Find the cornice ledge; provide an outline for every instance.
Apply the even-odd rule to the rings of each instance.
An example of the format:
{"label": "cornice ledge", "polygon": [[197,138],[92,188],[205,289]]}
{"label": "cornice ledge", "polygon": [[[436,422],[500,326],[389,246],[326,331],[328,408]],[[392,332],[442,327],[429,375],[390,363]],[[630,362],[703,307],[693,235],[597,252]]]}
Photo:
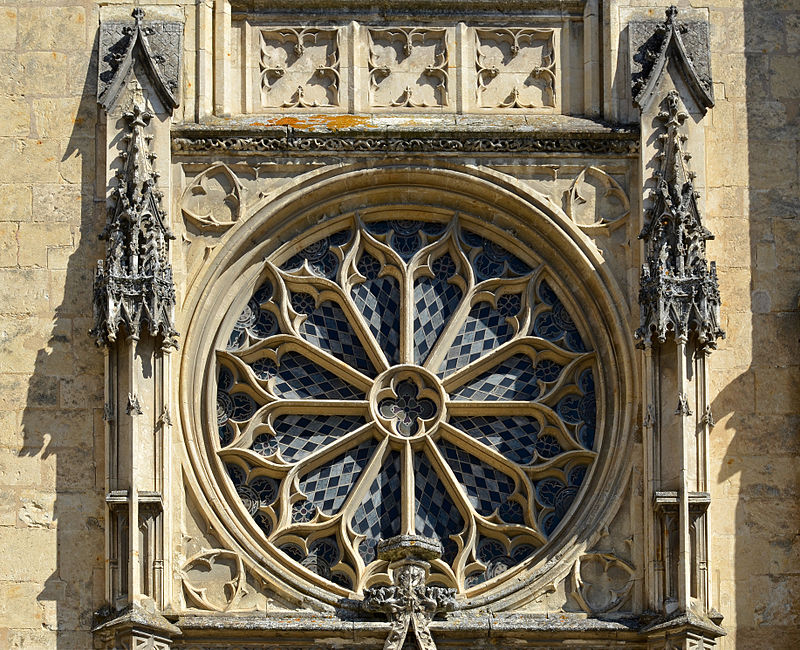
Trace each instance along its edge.
{"label": "cornice ledge", "polygon": [[113,633],[133,629],[143,630],[169,637],[181,635],[181,629],[170,622],[154,609],[147,609],[139,604],[135,603],[130,605],[93,627],[92,632],[96,634]]}
{"label": "cornice ledge", "polygon": [[544,10],[564,12],[582,10],[587,0],[539,0],[535,3],[525,0],[506,0],[501,8],[495,0],[305,0],[301,3],[296,0],[231,0],[231,11],[248,11],[257,12],[267,10],[271,12],[290,11],[297,11],[300,4],[303,10],[311,10],[332,8],[342,10],[389,13],[403,13],[407,15],[409,11],[429,11],[441,14],[450,11],[460,15],[467,10],[506,14],[510,11],[519,11],[527,14],[538,13]]}
{"label": "cornice ledge", "polygon": [[[520,633],[553,632],[571,633],[589,631],[618,635],[623,633],[638,634],[642,629],[642,620],[636,616],[608,618],[587,618],[585,614],[563,613],[549,614],[466,612],[455,611],[449,614],[447,619],[431,621],[431,630],[440,633],[456,631],[497,635],[507,631]],[[175,619],[175,623],[185,634],[224,629],[230,631],[269,631],[278,629],[296,631],[312,631],[317,634],[337,633],[344,629],[362,632],[372,631],[383,632],[389,629],[390,623],[353,617],[352,612],[326,615],[312,612],[283,612],[267,613],[259,612],[252,615],[242,614],[182,614]]]}
{"label": "cornice ledge", "polygon": [[727,635],[727,632],[720,626],[705,618],[699,616],[691,612],[680,612],[666,618],[660,618],[653,622],[641,628],[639,633],[649,636],[655,636],[662,633],[690,632],[709,637],[716,638]]}
{"label": "cornice ledge", "polygon": [[[247,121],[175,126],[172,131],[172,150],[175,155],[212,152],[217,153],[257,154],[264,152],[318,153],[323,152],[363,154],[388,153],[473,153],[496,154],[523,153],[574,153],[608,155],[636,155],[639,150],[639,130],[637,126],[612,126],[580,118],[562,118],[542,120],[502,120],[481,117],[457,118],[450,121],[425,117],[418,119],[411,117],[396,120],[373,116],[301,116],[292,119],[275,120],[271,123],[252,124]],[[353,126],[336,128],[337,118],[350,120]]]}

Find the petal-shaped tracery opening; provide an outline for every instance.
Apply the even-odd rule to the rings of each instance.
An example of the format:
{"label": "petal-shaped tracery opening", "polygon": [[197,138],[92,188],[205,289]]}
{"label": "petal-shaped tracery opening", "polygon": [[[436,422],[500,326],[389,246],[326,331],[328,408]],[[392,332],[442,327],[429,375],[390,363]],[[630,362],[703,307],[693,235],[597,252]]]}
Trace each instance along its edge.
{"label": "petal-shaped tracery opening", "polygon": [[370,486],[368,491],[355,510],[350,523],[355,534],[365,536],[358,549],[364,563],[368,564],[376,559],[376,550],[378,542],[383,539],[388,539],[401,533],[401,491],[402,483],[400,454],[394,451],[384,462],[378,474]]}
{"label": "petal-shaped tracery opening", "polygon": [[282,415],[275,418],[272,425],[275,432],[275,443],[283,458],[290,463],[296,462],[321,449],[350,432],[354,431],[366,423],[365,418],[360,416],[334,415]]}
{"label": "petal-shaped tracery opening", "polygon": [[507,294],[499,298],[497,308],[487,301],[480,302],[473,306],[460,329],[439,369],[438,376],[444,376],[473,362],[507,341],[515,334],[514,329],[509,322],[509,318],[518,314],[522,305],[520,296],[515,294]]}
{"label": "petal-shaped tracery opening", "polygon": [[329,462],[315,468],[300,478],[300,488],[307,500],[322,512],[329,515],[337,513],[353,487],[356,481],[375,451],[378,442],[371,439],[338,456]]}
{"label": "petal-shaped tracery opening", "polygon": [[255,359],[249,363],[258,379],[266,382],[273,378],[272,391],[280,399],[326,399],[365,400],[365,393],[352,386],[325,368],[296,352],[286,352],[277,363],[268,357]]}
{"label": "petal-shaped tracery opening", "polygon": [[[438,444],[439,450],[452,470],[458,482],[465,490],[472,505],[479,514],[488,517],[492,515],[508,502],[511,496],[515,491],[515,483],[513,478],[464,450],[447,441],[442,440]],[[522,511],[516,514],[512,513],[515,520],[506,523],[523,523]]]}
{"label": "petal-shaped tracery opening", "polygon": [[299,328],[300,335],[311,344],[331,354],[350,366],[370,376],[375,376],[375,370],[362,343],[357,336],[342,307],[332,300],[326,300],[317,305],[311,293],[296,292],[291,295],[291,306],[294,311],[307,316]]}
{"label": "petal-shaped tracery opening", "polygon": [[365,251],[357,263],[357,271],[366,278],[363,282],[355,283],[351,290],[353,301],[357,308],[364,317],[372,333],[390,364],[400,363],[400,309],[401,305],[400,288],[398,281],[392,276],[380,276],[381,266],[379,260]]}
{"label": "petal-shaped tracery opening", "polygon": [[447,562],[452,562],[455,558],[458,548],[452,537],[461,533],[465,526],[464,520],[453,499],[428,458],[425,454],[420,452],[415,455],[413,464],[415,491],[415,530],[418,535],[438,539],[444,550],[442,557]]}
{"label": "petal-shaped tracery opening", "polygon": [[423,276],[415,280],[413,297],[414,313],[414,362],[420,365],[424,362],[433,346],[461,300],[463,295],[461,288],[450,279],[456,274],[456,264],[450,254],[445,254],[432,262],[430,267],[433,277]]}

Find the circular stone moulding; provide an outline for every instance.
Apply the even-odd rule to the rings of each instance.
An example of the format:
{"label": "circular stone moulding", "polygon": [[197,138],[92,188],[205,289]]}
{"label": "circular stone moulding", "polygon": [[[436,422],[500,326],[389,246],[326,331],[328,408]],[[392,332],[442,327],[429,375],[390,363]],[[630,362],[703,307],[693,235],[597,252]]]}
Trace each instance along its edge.
{"label": "circular stone moulding", "polygon": [[562,552],[572,526],[598,526],[606,506],[593,495],[621,473],[608,444],[619,437],[619,418],[609,418],[609,410],[626,391],[609,391],[607,383],[617,370],[604,361],[617,342],[585,294],[573,295],[565,289],[563,261],[551,265],[537,248],[471,215],[418,206],[406,209],[379,206],[295,230],[283,245],[251,264],[246,287],[229,293],[216,317],[217,336],[206,381],[209,409],[203,421],[204,453],[211,467],[221,468],[216,485],[232,533],[252,555],[271,559],[289,584],[310,585],[318,597],[328,591],[332,600],[390,581],[388,562],[377,553],[382,541],[405,535],[431,539],[441,547],[441,556],[431,562],[429,583],[454,588],[465,606],[504,597],[538,577],[547,558]]}

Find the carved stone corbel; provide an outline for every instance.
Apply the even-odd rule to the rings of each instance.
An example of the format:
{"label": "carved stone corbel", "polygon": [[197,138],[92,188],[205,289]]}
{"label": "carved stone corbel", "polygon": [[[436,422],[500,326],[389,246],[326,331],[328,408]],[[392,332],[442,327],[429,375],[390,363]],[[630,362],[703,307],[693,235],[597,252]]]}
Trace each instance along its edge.
{"label": "carved stone corbel", "polygon": [[455,610],[455,589],[426,585],[431,561],[440,557],[442,550],[438,540],[411,535],[403,535],[379,542],[378,557],[389,562],[389,568],[394,584],[389,586],[376,586],[366,589],[362,607],[367,611],[385,613],[391,624],[391,629],[383,650],[400,650],[404,644],[410,628],[413,632],[418,650],[435,650],[435,644],[429,630],[430,622],[437,613]]}
{"label": "carved stone corbel", "polygon": [[94,633],[96,642],[95,646],[104,650],[128,649],[133,650],[170,650],[172,638],[181,635],[181,630],[163,617],[152,607],[146,607],[133,603],[114,616],[109,609],[99,612],[95,615],[102,620],[94,629]]}

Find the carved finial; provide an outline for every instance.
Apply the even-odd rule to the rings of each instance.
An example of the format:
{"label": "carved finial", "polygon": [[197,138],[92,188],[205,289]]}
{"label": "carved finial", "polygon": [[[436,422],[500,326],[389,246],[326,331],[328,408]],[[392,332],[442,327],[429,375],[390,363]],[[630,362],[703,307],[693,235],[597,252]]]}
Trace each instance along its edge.
{"label": "carved finial", "polygon": [[167,406],[165,405],[161,414],[158,419],[157,423],[164,427],[168,427],[172,426],[172,422],[170,412]]}
{"label": "carved finial", "polygon": [[689,405],[688,397],[687,397],[686,393],[680,393],[678,396],[678,404],[675,411],[675,415],[689,416],[693,414]]}
{"label": "carved finial", "polygon": [[141,7],[137,7],[132,11],[132,16],[134,19],[137,26],[141,23],[145,15],[145,11]]}
{"label": "carved finial", "polygon": [[400,650],[404,645],[409,629],[413,631],[418,650],[437,650],[428,626],[436,613],[451,611],[455,608],[455,589],[426,585],[431,561],[440,557],[442,550],[438,540],[412,535],[404,535],[381,541],[378,546],[378,558],[390,562],[389,568],[394,584],[390,586],[376,586],[366,589],[363,608],[368,611],[385,613],[390,620],[391,629],[383,650]]}
{"label": "carved finial", "polygon": [[128,400],[126,408],[126,413],[129,415],[142,415],[143,413],[139,400],[138,396],[134,393],[128,393]]}
{"label": "carved finial", "polygon": [[719,324],[720,299],[715,264],[706,261],[706,242],[714,237],[702,224],[693,183],[694,176],[688,169],[688,159],[684,150],[686,137],[682,130],[687,115],[675,90],[665,96],[658,118],[663,124],[663,133],[658,139],[660,165],[657,174],[652,206],[646,215],[646,224],[639,236],[646,244],[646,261],[642,268],[640,293],[641,321],[635,336],[643,347],[649,346],[654,338],[663,343],[670,331],[678,341],[686,341],[691,332],[695,332],[701,348],[714,348],[717,339],[725,336]]}
{"label": "carved finial", "polygon": [[666,25],[670,25],[674,23],[676,18],[678,14],[678,8],[674,5],[672,5],[665,10],[666,20]]}
{"label": "carved finial", "polygon": [[702,419],[702,423],[706,425],[710,428],[714,427],[716,423],[713,416],[712,410],[710,405],[707,405],[705,412]]}
{"label": "carved finial", "polygon": [[134,103],[130,111],[123,114],[129,130],[124,139],[126,149],[122,152],[123,166],[117,176],[120,182],[112,191],[112,207],[109,211],[106,225],[100,237],[107,242],[105,265],[98,264],[95,276],[95,325],[92,331],[99,345],[109,345],[115,341],[121,327],[133,340],[140,337],[142,325],[146,325],[150,334],[161,339],[163,348],[176,347],[177,333],[172,324],[175,294],[168,252],[168,241],[174,238],[167,226],[167,217],[161,205],[161,195],[156,188],[157,175],[153,168],[148,135],[145,131],[154,116],[142,104]]}

